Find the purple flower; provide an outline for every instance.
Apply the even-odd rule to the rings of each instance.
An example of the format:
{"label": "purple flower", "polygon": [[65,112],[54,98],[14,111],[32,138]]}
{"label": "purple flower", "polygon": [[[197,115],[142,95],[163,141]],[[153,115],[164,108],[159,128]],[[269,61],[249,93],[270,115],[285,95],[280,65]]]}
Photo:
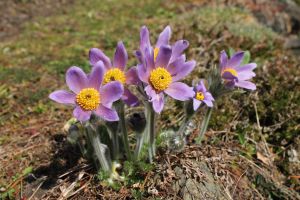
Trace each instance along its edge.
{"label": "purple flower", "polygon": [[244,52],[239,52],[235,53],[229,60],[225,51],[222,51],[220,57],[220,65],[221,75],[227,87],[231,88],[235,86],[252,90],[256,90],[256,85],[248,80],[254,77],[255,77],[255,73],[252,71],[257,67],[256,63],[251,63],[240,66],[244,57]]}
{"label": "purple flower", "polygon": [[209,107],[213,107],[213,103],[214,99],[211,94],[212,93],[208,92],[204,84],[203,80],[201,80],[198,85],[197,85],[194,87],[195,95],[193,99],[193,107],[195,111],[198,109],[202,102],[203,102]]}
{"label": "purple flower", "polygon": [[[114,57],[113,62],[99,49],[95,48],[92,48],[89,53],[90,64],[93,66],[97,65],[98,62],[101,61],[104,63],[104,76],[103,85],[107,84],[112,81],[119,81],[122,85],[126,85],[137,84],[139,81],[137,74],[137,72],[136,67],[132,67],[126,72],[125,73],[125,68],[127,63],[128,57],[126,50],[122,42],[118,42]],[[134,106],[138,105],[138,100],[136,96],[134,95],[125,87],[124,92],[121,99],[128,105],[130,106]]]}
{"label": "purple flower", "polygon": [[195,66],[196,62],[192,61],[185,62],[185,56],[183,55],[177,58],[175,61],[171,62],[170,61],[172,54],[172,48],[167,45],[161,45],[156,60],[154,57],[149,47],[145,47],[145,56],[146,58],[144,63],[138,64],[137,68],[138,76],[142,82],[146,83],[145,91],[149,98],[149,100],[152,104],[154,111],[158,113],[162,111],[164,104],[164,94],[166,94],[177,100],[185,101],[194,96],[193,88],[181,82],[177,82],[180,80],[191,72]]}
{"label": "purple flower", "polygon": [[120,99],[123,93],[123,86],[119,82],[115,81],[109,83],[101,87],[104,72],[103,71],[104,66],[102,62],[98,62],[93,68],[90,74],[86,75],[83,70],[78,67],[73,67],[69,68],[66,74],[66,82],[69,88],[73,92],[69,92],[64,90],[59,90],[54,92],[49,95],[49,98],[59,103],[76,106],[73,112],[74,117],[78,120],[82,122],[89,120],[92,113],[107,121],[118,121],[119,119],[116,111],[112,109],[112,103]]}
{"label": "purple flower", "polygon": [[[140,50],[136,52],[136,57],[140,60],[141,64],[145,58],[145,52],[146,48],[148,48],[150,52],[149,52],[152,56],[153,54],[154,61],[156,60],[160,50],[163,45],[169,45],[169,41],[171,36],[171,30],[170,26],[166,26],[165,28],[160,34],[154,47],[154,48],[151,46],[149,32],[146,26],[141,27],[140,36]],[[186,40],[177,40],[171,47],[172,49],[172,53],[169,62],[173,62],[179,57],[180,57],[184,50],[189,46],[189,42]]]}

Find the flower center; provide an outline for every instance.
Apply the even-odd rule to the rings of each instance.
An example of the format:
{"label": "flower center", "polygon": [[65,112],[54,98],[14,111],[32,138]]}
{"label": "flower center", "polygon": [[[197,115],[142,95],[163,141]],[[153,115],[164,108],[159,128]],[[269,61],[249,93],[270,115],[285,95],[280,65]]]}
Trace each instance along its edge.
{"label": "flower center", "polygon": [[223,70],[222,75],[226,72],[228,72],[232,74],[233,76],[237,77],[237,71],[236,70],[231,68],[226,68],[228,69]]}
{"label": "flower center", "polygon": [[88,111],[94,110],[99,106],[100,102],[100,95],[98,91],[96,89],[92,88],[87,88],[83,89],[77,94],[76,98],[76,102],[83,110]]}
{"label": "flower center", "polygon": [[202,92],[198,92],[197,91],[196,96],[195,98],[200,101],[204,100],[204,94]]}
{"label": "flower center", "polygon": [[122,71],[118,68],[113,68],[109,70],[105,73],[104,78],[104,85],[112,81],[118,81],[122,84],[125,84],[126,80],[126,78],[124,72]]}
{"label": "flower center", "polygon": [[167,89],[172,81],[172,77],[170,73],[164,68],[159,67],[151,71],[150,76],[150,82],[153,87],[158,91],[161,91]]}
{"label": "flower center", "polygon": [[154,61],[156,61],[159,51],[159,48],[157,47],[155,47],[154,52]]}

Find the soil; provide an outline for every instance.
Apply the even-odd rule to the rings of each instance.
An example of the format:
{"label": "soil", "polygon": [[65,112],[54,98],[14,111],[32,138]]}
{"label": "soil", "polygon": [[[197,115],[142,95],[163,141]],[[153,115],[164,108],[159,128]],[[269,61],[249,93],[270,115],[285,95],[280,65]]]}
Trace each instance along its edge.
{"label": "soil", "polygon": [[[144,181],[127,187],[123,185],[117,190],[100,183],[95,174],[97,174],[92,164],[82,158],[78,149],[67,142],[66,133],[62,131],[63,124],[62,119],[66,119],[68,115],[64,110],[59,118],[53,119],[49,116],[43,119],[38,115],[30,121],[30,127],[23,125],[13,125],[0,128],[2,136],[17,136],[10,140],[12,145],[6,146],[0,146],[0,162],[5,172],[4,180],[8,179],[9,185],[4,187],[0,184],[0,192],[5,192],[7,188],[14,188],[17,194],[17,199],[132,199],[240,199],[300,199],[299,175],[300,171],[299,163],[300,141],[299,135],[288,142],[278,139],[279,143],[283,142],[284,154],[279,161],[273,161],[273,151],[269,154],[261,150],[252,157],[247,154],[244,146],[234,140],[230,130],[224,132],[209,130],[205,141],[201,146],[195,145],[192,137],[183,152],[170,152],[165,148],[159,149],[154,170],[142,173]],[[286,49],[293,49],[296,54],[291,61],[296,68],[299,50],[299,37],[300,22],[299,7],[291,1],[266,1],[254,1],[230,0],[219,2],[227,6],[233,6],[244,7],[252,12],[257,19],[262,24],[271,28],[280,34]],[[75,2],[72,0],[13,0],[0,2],[0,40],[4,41],[17,38],[27,22],[33,22],[39,18],[64,13],[67,6],[71,6]],[[215,3],[208,1],[183,1],[182,6],[184,10],[189,7],[206,5]],[[271,127],[279,130],[285,124],[284,119],[280,125],[269,122],[273,120],[266,117],[262,122],[261,126]],[[35,169],[28,175],[11,178],[25,166],[30,165]],[[283,74],[289,74],[289,70],[275,69],[274,73]],[[284,65],[286,60],[277,58],[278,65]],[[27,157],[16,162],[15,157],[20,157],[25,153]],[[263,149],[264,143],[256,142],[257,147]],[[216,146],[211,140],[215,140],[216,134],[219,141]],[[262,78],[267,72],[262,69]],[[254,115],[249,112],[249,118]],[[1,115],[6,112],[0,111]],[[271,66],[270,62],[266,66]],[[47,82],[47,78],[43,81]]]}

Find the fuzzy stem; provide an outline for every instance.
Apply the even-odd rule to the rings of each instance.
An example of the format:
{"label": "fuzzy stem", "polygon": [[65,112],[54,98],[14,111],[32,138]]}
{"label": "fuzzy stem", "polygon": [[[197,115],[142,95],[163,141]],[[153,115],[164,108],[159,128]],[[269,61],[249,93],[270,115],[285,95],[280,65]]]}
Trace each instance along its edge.
{"label": "fuzzy stem", "polygon": [[137,138],[137,143],[135,148],[135,152],[134,154],[135,160],[138,160],[142,149],[144,143],[145,135],[143,132],[142,134],[138,135]]}
{"label": "fuzzy stem", "polygon": [[149,159],[151,164],[155,155],[155,113],[152,107],[150,105],[149,110],[149,116],[147,116],[148,118],[149,123],[148,124],[147,129],[149,137]]}
{"label": "fuzzy stem", "polygon": [[198,141],[196,142],[200,144],[207,129],[211,116],[212,112],[212,108],[209,107],[206,112],[204,119],[201,124],[201,127],[199,135],[196,140]]}
{"label": "fuzzy stem", "polygon": [[142,134],[137,139],[137,143],[135,151],[135,159],[139,159],[140,155],[141,157],[141,152],[143,148],[144,143],[149,144],[149,158],[151,163],[155,154],[155,132],[154,128],[155,124],[155,113],[150,102],[145,102],[145,112],[146,122],[146,126]]}
{"label": "fuzzy stem", "polygon": [[131,155],[129,142],[128,138],[127,127],[126,129],[125,113],[124,108],[125,106],[123,102],[120,102],[119,108],[118,110],[120,119],[119,123],[120,122],[122,137],[127,157],[129,161],[132,160],[132,156]]}
{"label": "fuzzy stem", "polygon": [[107,130],[110,136],[111,136],[112,144],[112,149],[113,159],[117,160],[119,157],[119,151],[120,153],[119,146],[118,133],[117,128],[116,130],[112,124],[106,124]]}
{"label": "fuzzy stem", "polygon": [[192,118],[193,115],[186,115],[184,118],[184,119],[178,131],[177,130],[177,135],[181,137],[179,138],[184,138],[184,133],[186,129],[186,128],[190,122]]}
{"label": "fuzzy stem", "polygon": [[111,163],[106,159],[105,154],[105,149],[103,152],[103,148],[101,143],[100,140],[99,136],[96,132],[91,126],[90,124],[86,124],[85,127],[86,133],[90,143],[91,143],[92,146],[95,154],[101,166],[104,171],[109,172],[111,171]]}

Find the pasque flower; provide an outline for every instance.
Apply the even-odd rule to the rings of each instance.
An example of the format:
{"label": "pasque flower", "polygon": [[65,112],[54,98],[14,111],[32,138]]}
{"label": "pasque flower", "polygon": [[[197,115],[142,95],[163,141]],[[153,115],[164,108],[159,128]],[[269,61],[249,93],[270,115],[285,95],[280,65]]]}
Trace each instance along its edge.
{"label": "pasque flower", "polygon": [[198,85],[197,85],[194,87],[195,95],[193,99],[193,107],[195,111],[198,109],[202,102],[204,102],[208,107],[212,107],[214,99],[210,92],[208,92],[204,84],[203,80],[201,80]]}
{"label": "pasque flower", "polygon": [[154,111],[158,113],[162,111],[164,104],[164,94],[166,94],[177,100],[185,101],[193,97],[195,93],[194,94],[193,88],[179,81],[191,72],[195,66],[196,62],[194,61],[190,61],[186,62],[185,55],[180,55],[186,47],[178,45],[172,47],[168,45],[168,43],[170,36],[170,28],[166,27],[164,31],[160,35],[154,50],[150,44],[148,28],[142,27],[140,35],[141,37],[140,51],[137,52],[137,56],[141,62],[137,67],[138,76],[140,80],[146,84],[145,91],[149,98],[149,100],[152,104]]}
{"label": "pasque flower", "polygon": [[[127,63],[128,57],[128,55],[124,46],[122,42],[118,42],[114,57],[113,62],[99,49],[95,48],[92,48],[89,53],[90,64],[93,66],[97,64],[101,60],[104,64],[104,78],[103,83],[104,85],[112,81],[119,81],[123,86],[133,84],[137,84],[139,80],[137,74],[136,69],[135,67],[131,67],[127,72],[125,72],[125,68]],[[124,88],[124,92],[121,99],[128,105],[130,106],[134,106],[138,105],[138,101],[137,97],[130,92],[125,86]]]}
{"label": "pasque flower", "polygon": [[221,76],[224,81],[225,85],[230,88],[231,88],[235,86],[252,90],[256,90],[256,85],[253,83],[248,80],[254,77],[255,77],[255,73],[252,71],[257,67],[256,63],[252,63],[246,64],[241,66],[244,56],[244,52],[236,52],[229,60],[225,51],[222,51],[220,57],[220,64]]}
{"label": "pasque flower", "polygon": [[104,68],[103,62],[98,62],[92,69],[91,73],[87,75],[83,70],[78,67],[73,67],[69,68],[66,74],[66,83],[72,92],[61,90],[56,91],[50,94],[49,98],[59,103],[71,105],[75,107],[73,114],[76,119],[82,122],[89,120],[92,113],[101,118],[107,121],[118,121],[119,119],[116,111],[112,107],[112,103],[120,99],[122,95],[124,90],[122,85],[118,81],[114,81],[101,86],[103,80]]}
{"label": "pasque flower", "polygon": [[[153,53],[153,57],[155,61],[162,46],[165,45],[169,45],[169,41],[171,37],[171,30],[170,26],[166,26],[162,32],[160,33],[156,43],[153,49],[150,42],[149,31],[146,26],[141,27],[140,36],[140,49],[136,53],[137,58],[139,59],[141,63],[144,61],[145,55],[145,49],[151,47],[149,50],[152,55]],[[186,40],[178,40],[171,46],[172,50],[172,53],[169,62],[173,62],[174,61],[179,57],[180,57],[184,50],[189,46],[189,42]]]}

